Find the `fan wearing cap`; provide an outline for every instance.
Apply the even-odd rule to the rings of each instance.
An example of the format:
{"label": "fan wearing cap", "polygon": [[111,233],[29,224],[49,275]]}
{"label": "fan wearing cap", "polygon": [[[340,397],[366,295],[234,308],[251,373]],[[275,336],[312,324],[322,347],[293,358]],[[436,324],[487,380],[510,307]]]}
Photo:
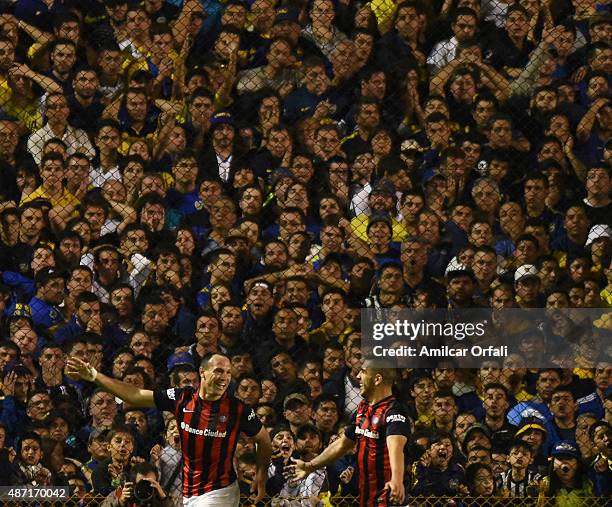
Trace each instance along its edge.
{"label": "fan wearing cap", "polygon": [[588,234],[584,247],[586,251],[590,251],[590,256],[592,265],[591,270],[595,275],[600,276],[605,273],[607,267],[601,264],[607,261],[607,253],[612,242],[612,228],[606,224],[597,224],[592,226]]}
{"label": "fan wearing cap", "polygon": [[530,446],[532,455],[531,466],[545,475],[548,464],[548,457],[546,441],[548,436],[548,432],[545,421],[538,416],[530,416],[523,419],[515,434],[515,439],[524,441]]}
{"label": "fan wearing cap", "polygon": [[391,218],[385,213],[375,213],[369,218],[367,229],[367,234],[371,251],[374,255],[380,267],[382,267],[389,263],[398,263],[400,259],[400,252],[397,243],[391,243],[393,231]]}
{"label": "fan wearing cap", "polygon": [[228,185],[230,176],[230,169],[235,153],[235,133],[234,120],[231,114],[227,111],[222,110],[214,114],[211,120],[211,139],[204,148],[198,161],[199,168],[198,181],[200,181],[206,177],[211,177]]}
{"label": "fan wearing cap", "polygon": [[302,60],[305,52],[316,52],[316,48],[311,42],[304,39],[301,35],[302,28],[299,21],[300,13],[295,7],[284,5],[277,9],[273,24],[270,30],[269,34],[271,38],[278,37],[283,37],[290,41],[293,47],[297,49],[297,54]]}
{"label": "fan wearing cap", "polygon": [[541,495],[556,498],[556,505],[578,506],[584,504],[584,498],[592,497],[594,493],[592,481],[587,476],[587,472],[582,463],[579,449],[573,441],[560,441],[551,449],[551,460],[548,477],[544,478],[542,486]]}
{"label": "fan wearing cap", "polygon": [[[582,25],[580,29],[587,37],[586,29],[588,25],[588,35],[587,39],[590,43],[572,52],[572,58],[576,62],[588,62],[593,46],[597,43],[601,43],[608,44],[610,40],[610,35],[612,28],[612,14],[609,12],[601,11],[596,7],[589,4],[583,4],[577,3],[576,19]],[[573,82],[580,83],[581,90],[584,85],[583,81],[590,69],[589,65],[583,64],[575,70],[572,78]]]}
{"label": "fan wearing cap", "polygon": [[8,315],[7,322],[8,326],[7,327],[10,337],[19,329],[24,327],[28,328],[32,328],[33,324],[31,310],[29,306],[21,303],[16,303],[4,311]]}
{"label": "fan wearing cap", "polygon": [[[368,197],[368,206],[371,214],[386,214],[390,217],[393,232],[392,241],[401,241],[406,235],[403,225],[395,217],[395,211],[397,208],[397,197],[394,185],[385,179],[374,186]],[[367,228],[372,215],[363,213],[351,219],[351,224],[352,230],[356,237],[368,243]]]}
{"label": "fan wearing cap", "polygon": [[290,426],[291,431],[295,436],[300,428],[311,421],[312,411],[311,401],[301,392],[295,392],[285,396],[283,403],[283,414]]}
{"label": "fan wearing cap", "polygon": [[514,276],[516,295],[516,300],[520,308],[542,308],[540,293],[540,289],[541,283],[538,274],[538,269],[533,264],[523,264],[515,271]]}

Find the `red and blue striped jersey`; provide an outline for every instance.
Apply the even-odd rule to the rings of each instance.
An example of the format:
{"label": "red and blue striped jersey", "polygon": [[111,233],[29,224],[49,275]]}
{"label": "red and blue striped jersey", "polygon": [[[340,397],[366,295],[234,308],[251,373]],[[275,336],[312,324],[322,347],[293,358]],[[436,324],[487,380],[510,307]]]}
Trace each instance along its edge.
{"label": "red and blue striped jersey", "polygon": [[373,405],[364,400],[360,403],[354,416],[352,424],[346,428],[345,433],[346,437],[356,442],[356,448],[357,466],[359,475],[360,505],[364,507],[379,506],[383,507],[389,505],[388,491],[384,490],[384,486],[391,478],[391,470],[386,438],[392,435],[402,435],[409,439],[410,433],[410,424],[405,409],[394,396],[390,396]]}
{"label": "red and blue striped jersey", "polygon": [[249,437],[255,436],[260,430],[262,426],[253,409],[234,397],[229,396],[227,392],[217,401],[207,401],[201,398],[198,393],[191,388],[173,388],[165,390],[157,390],[154,394],[155,403],[158,409],[174,413],[178,426],[182,446],[183,464],[183,497],[200,496],[208,492],[229,486],[237,479],[233,464],[233,459],[239,435],[242,431]]}

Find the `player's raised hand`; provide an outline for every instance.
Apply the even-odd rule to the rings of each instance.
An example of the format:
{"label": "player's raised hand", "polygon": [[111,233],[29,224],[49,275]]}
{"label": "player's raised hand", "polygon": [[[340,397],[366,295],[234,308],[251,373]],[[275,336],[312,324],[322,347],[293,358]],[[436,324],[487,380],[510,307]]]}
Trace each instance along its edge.
{"label": "player's raised hand", "polygon": [[86,362],[76,357],[69,357],[66,362],[65,372],[67,376],[73,380],[83,380],[93,382],[97,375],[96,369]]}
{"label": "player's raised hand", "polygon": [[285,479],[293,483],[297,482],[306,478],[313,471],[308,465],[308,463],[298,459],[290,458],[292,463],[284,467],[283,475]]}

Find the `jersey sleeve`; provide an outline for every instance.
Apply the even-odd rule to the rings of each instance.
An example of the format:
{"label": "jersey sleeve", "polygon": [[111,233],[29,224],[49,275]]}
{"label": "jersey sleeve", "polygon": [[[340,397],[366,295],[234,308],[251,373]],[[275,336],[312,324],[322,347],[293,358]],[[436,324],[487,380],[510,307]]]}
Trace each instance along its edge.
{"label": "jersey sleeve", "polygon": [[410,438],[410,422],[406,410],[399,403],[394,403],[385,414],[386,436],[396,435],[400,435]]}
{"label": "jersey sleeve", "polygon": [[180,400],[183,393],[184,389],[178,388],[171,388],[167,389],[160,389],[154,391],[154,398],[155,404],[158,409],[162,411],[166,411],[174,413],[177,405]]}
{"label": "jersey sleeve", "polygon": [[248,437],[252,437],[257,435],[263,426],[261,422],[255,412],[253,408],[245,404],[244,403],[240,424],[240,431],[244,432]]}

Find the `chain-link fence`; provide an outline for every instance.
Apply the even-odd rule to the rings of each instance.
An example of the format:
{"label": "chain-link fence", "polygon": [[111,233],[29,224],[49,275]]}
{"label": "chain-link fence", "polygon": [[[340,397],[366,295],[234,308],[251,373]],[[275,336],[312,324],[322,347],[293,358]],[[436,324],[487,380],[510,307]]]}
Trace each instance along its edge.
{"label": "chain-link fence", "polygon": [[[417,497],[411,498],[404,504],[408,507],[423,505],[431,507],[446,506],[459,507],[466,506],[481,506],[498,507],[511,505],[516,507],[525,506],[551,507],[557,505],[554,499],[540,498],[522,498],[516,499],[466,496],[461,498],[453,497]],[[288,498],[265,499],[257,505],[276,507],[312,506],[347,507],[355,505],[357,501],[355,497],[331,497],[323,494],[313,498],[294,497]],[[105,498],[87,495],[81,498],[75,497],[55,504],[51,501],[39,503],[47,507],[51,507],[55,505],[61,505],[69,507],[77,507],[86,506],[102,507],[109,504],[105,502]],[[598,507],[606,505],[605,500],[600,497],[584,497],[579,505],[587,507]],[[256,505],[244,496],[241,500],[241,505]],[[16,507],[25,503],[21,502],[9,502],[3,503],[9,507]]]}
{"label": "chain-link fence", "polygon": [[[371,505],[404,487],[408,505],[605,505],[612,482],[612,269],[611,128],[612,17],[609,1],[581,0],[60,0],[2,0],[0,4],[0,481],[2,504],[24,505],[16,491],[69,487],[71,496],[57,505],[132,505],[136,498],[154,495],[140,505],[180,505],[183,498],[238,484],[245,506],[261,460],[256,419],[271,437],[272,457],[265,479],[269,505]],[[472,309],[555,309],[551,322],[532,332],[511,321],[516,351],[467,367],[451,357],[431,368],[397,368],[392,412],[370,413],[387,373],[372,384],[360,377],[370,336],[361,336],[362,312]],[[291,457],[308,462],[345,439],[358,444],[302,480],[295,480]],[[239,400],[254,409],[232,432],[236,413],[194,408],[220,386],[222,399]],[[211,352],[227,355],[227,383],[209,375]],[[399,459],[391,459],[381,435],[406,437]]]}

